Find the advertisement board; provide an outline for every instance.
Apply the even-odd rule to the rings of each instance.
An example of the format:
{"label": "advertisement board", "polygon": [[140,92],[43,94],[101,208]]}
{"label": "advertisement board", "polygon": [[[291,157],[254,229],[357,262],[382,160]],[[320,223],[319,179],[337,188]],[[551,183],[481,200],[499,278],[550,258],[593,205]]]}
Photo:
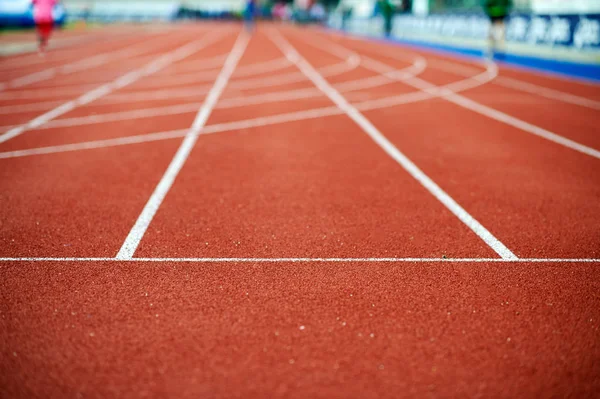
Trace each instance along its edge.
{"label": "advertisement board", "polygon": [[[531,44],[572,47],[583,50],[590,49],[600,49],[600,12],[599,14],[577,15],[570,14],[564,15],[542,15],[520,14],[512,15],[507,21],[506,35],[507,41]],[[397,16],[394,21],[394,35],[401,36],[405,33],[431,35],[441,35],[445,37],[483,39],[487,37],[490,21],[485,15],[474,14],[432,15],[427,16],[405,15]]]}

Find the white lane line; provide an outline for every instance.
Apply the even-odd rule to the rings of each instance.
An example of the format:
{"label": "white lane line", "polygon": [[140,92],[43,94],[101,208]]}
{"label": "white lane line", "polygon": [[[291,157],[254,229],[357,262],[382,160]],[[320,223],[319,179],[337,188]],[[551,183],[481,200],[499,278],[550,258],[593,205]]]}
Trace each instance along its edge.
{"label": "white lane line", "polygon": [[191,103],[171,106],[150,108],[144,109],[93,115],[81,117],[67,118],[55,120],[47,123],[38,130],[49,129],[60,127],[68,127],[119,121],[135,119],[149,118],[159,116],[176,115],[190,113],[196,113],[201,103]]}
{"label": "white lane line", "polygon": [[243,30],[238,37],[220,73],[197,115],[190,130],[186,135],[182,143],[167,169],[124,242],[116,257],[118,259],[128,259],[132,258],[147,229],[192,150],[208,118],[222,93],[245,50],[249,41],[249,37]]}
{"label": "white lane line", "polygon": [[[588,98],[539,85],[521,80],[500,75],[492,83],[496,85],[502,86],[537,95],[554,100],[600,110],[600,101],[593,100]],[[430,60],[428,65],[432,68],[441,70],[464,76],[472,75],[475,68],[462,65],[447,61],[434,60]],[[395,53],[392,58],[398,58]]]}
{"label": "white lane line", "polygon": [[428,82],[418,78],[413,78],[404,82],[424,92],[431,90],[440,90],[440,97],[445,100],[477,113],[511,126],[523,131],[555,143],[595,158],[600,159],[600,151],[577,142],[507,114],[451,91],[447,91],[443,88],[438,88]]}
{"label": "white lane line", "polygon": [[211,70],[204,72],[190,74],[158,77],[138,88],[142,90],[152,88],[162,88],[166,86],[174,88],[178,86],[211,82],[217,77],[219,70]]}
{"label": "white lane line", "polygon": [[[472,100],[443,87],[438,87],[424,80],[417,77],[412,77],[408,79],[399,79],[404,83],[409,85],[424,92],[436,95],[445,100],[482,115],[514,127],[520,130],[534,135],[587,155],[600,159],[600,151],[584,145],[532,124]],[[378,61],[362,56],[362,65],[369,69],[382,74],[388,74],[393,67],[382,62]],[[349,54],[354,52],[344,47],[331,43],[332,47],[345,49]],[[485,72],[479,76],[482,82],[486,81]]]}
{"label": "white lane line", "polygon": [[[317,89],[301,89],[284,92],[278,92],[222,100],[216,107],[220,108],[256,104],[277,101],[316,97],[322,95]],[[391,78],[383,76],[377,76],[341,83],[335,86],[339,91],[343,92],[363,89],[393,82]],[[0,107],[0,114],[22,111],[30,111],[47,108],[54,105],[61,104],[61,102],[52,101],[26,105]],[[417,58],[411,66],[394,71],[401,76],[405,79],[417,75],[423,71],[427,64],[424,59]],[[330,66],[336,73],[340,66],[348,65],[354,67],[361,62],[359,58],[350,56],[345,63],[341,63]],[[169,94],[165,97],[162,91],[154,91],[146,96],[136,94],[140,99],[147,100],[149,96],[160,98],[169,98]],[[157,111],[156,115],[170,115],[170,107],[164,108],[162,113],[158,108],[150,108]],[[95,115],[90,117],[90,123],[102,123],[102,115]],[[73,124],[78,123],[89,123],[82,117],[73,120]],[[60,121],[61,126],[70,126],[71,123],[64,119]],[[196,90],[192,92],[186,89],[184,96],[191,94],[195,95],[199,94]],[[398,96],[399,103],[406,103],[406,99],[402,96]],[[108,121],[118,120],[113,118],[111,114],[105,114]],[[391,96],[387,101],[391,106],[394,100]],[[259,64],[253,64],[245,67],[252,68]],[[105,99],[108,103],[116,96]],[[0,128],[8,129],[14,126],[5,126]],[[205,94],[207,90],[201,90],[200,94]],[[54,122],[44,126],[54,126]],[[217,60],[221,61],[223,57],[219,56]],[[288,66],[289,61],[283,58]],[[319,71],[326,71],[326,67]],[[244,68],[240,67],[236,72]],[[122,96],[130,96],[126,94]]]}
{"label": "white lane line", "polygon": [[129,136],[112,139],[100,140],[77,143],[35,148],[22,150],[11,151],[0,153],[0,159],[6,159],[37,155],[51,154],[111,147],[133,144],[143,143],[184,137],[187,133],[188,129],[177,130],[139,135]]}
{"label": "white lane line", "polygon": [[319,68],[318,69],[322,76],[330,77],[339,75],[343,73],[351,71],[357,68],[360,64],[361,60],[359,56],[355,55],[350,55],[352,56],[347,57],[344,62],[323,67]]}
{"label": "white lane line", "polygon": [[[185,74],[179,74],[172,76],[157,77],[152,81],[140,88],[144,89],[153,87],[172,86],[177,86],[187,84],[201,83],[214,80],[219,72],[218,70],[211,70],[206,72],[200,73],[197,72]],[[282,69],[290,65],[289,61],[283,57],[277,59],[245,66],[237,69],[235,77],[244,77],[267,73]],[[231,78],[231,83],[232,85],[235,81],[234,77]]]}
{"label": "white lane line", "polygon": [[269,77],[260,77],[256,78],[233,81],[231,83],[230,88],[235,89],[251,89],[256,88],[269,87],[291,83],[300,82],[307,79],[301,74],[297,73],[288,73],[286,74],[277,75]]}
{"label": "white lane line", "polygon": [[[49,122],[38,128],[39,130],[60,127],[67,127],[118,121],[152,117],[182,114],[196,112],[201,103],[192,103],[161,107],[148,108],[136,110],[93,115],[81,117],[59,119]],[[311,98],[322,96],[321,92],[313,88],[301,89],[296,91],[271,93],[220,100],[214,109],[223,109],[275,102]]]}
{"label": "white lane line", "polygon": [[[53,48],[53,60],[58,62],[63,61],[68,58],[72,58],[74,53],[81,50],[70,48],[66,46],[67,42],[76,42],[73,44],[84,44],[88,43],[92,44],[101,40],[105,43],[109,43],[114,41],[121,40],[125,34],[111,34],[106,31],[99,35],[88,35],[77,40],[74,38],[61,38],[62,44]],[[18,56],[18,55],[14,58],[8,59],[0,65],[0,72],[5,71],[11,71],[19,69],[25,66],[29,66],[46,63],[48,61],[39,57],[33,51],[33,54]]]}
{"label": "white lane line", "polygon": [[33,73],[11,80],[6,84],[6,88],[16,88],[25,86],[52,78],[58,75],[64,75],[82,70],[101,66],[105,64],[119,59],[124,57],[131,58],[138,55],[143,54],[156,48],[156,44],[148,45],[148,38],[144,38],[143,42],[144,46],[137,48],[141,43],[138,41],[119,50],[106,52],[99,54],[61,66],[52,67],[45,70]]}
{"label": "white lane line", "polygon": [[52,78],[56,75],[56,67],[34,73],[18,78],[12,80],[4,84],[3,85],[2,90],[10,87],[11,88],[21,87],[30,84]]}
{"label": "white lane line", "polygon": [[0,93],[0,101],[20,99],[39,99],[44,100],[50,98],[55,98],[63,96],[70,96],[79,95],[84,91],[90,90],[98,86],[100,84],[84,84],[78,85],[75,87],[57,89],[53,88],[45,89],[21,90],[17,91]]}
{"label": "white lane line", "polygon": [[[179,131],[172,131],[129,136],[119,138],[21,150],[0,153],[0,159],[101,148],[163,140],[185,136]],[[443,88],[453,87],[453,91],[458,91],[484,83],[494,78],[496,70],[495,65],[489,64],[487,70],[477,75],[463,81],[454,82],[435,90],[421,91],[360,102],[353,105],[361,111],[377,109],[421,101],[444,95]],[[342,113],[336,106],[320,108],[232,122],[228,123],[208,126],[203,129],[204,134],[224,132],[236,129],[244,129],[248,128],[335,115]],[[256,104],[261,104],[274,101],[310,98],[323,95],[320,90],[313,88],[284,92],[276,92],[221,100],[214,108],[225,108]],[[170,108],[156,108],[99,115],[89,117],[89,124],[110,119],[117,120],[117,115],[126,116],[132,116],[135,111],[145,115],[164,115],[164,111]],[[399,70],[389,70],[388,74],[393,77],[409,78],[420,72],[423,65],[417,61],[410,67]],[[63,127],[71,125],[69,121],[79,124],[88,123],[88,117],[64,119],[55,122],[64,123]],[[201,105],[189,104],[174,105],[173,110],[187,111],[189,107],[195,106],[194,110]],[[39,128],[43,129],[49,126],[53,127],[55,123],[51,122]],[[364,82],[363,78],[353,82]]]}
{"label": "white lane line", "polygon": [[[358,80],[341,83],[333,86],[339,91],[347,92],[384,85],[400,80],[405,80],[421,74],[428,67],[428,61],[423,57],[419,55],[415,55],[410,59],[411,65],[400,69],[391,68],[386,74],[382,74]],[[351,58],[358,59],[359,65],[363,63],[363,56],[355,52],[350,52],[345,48],[329,41],[323,42],[316,40],[310,40],[306,35],[297,35],[296,37],[313,47],[320,49],[343,59],[347,59]]]}
{"label": "white lane line", "polygon": [[545,97],[551,99],[586,107],[597,110],[600,110],[600,101],[596,101],[583,97],[530,83],[524,81],[502,76],[500,76],[495,82],[496,84]]}
{"label": "white lane line", "polygon": [[[89,116],[56,120],[45,124],[41,129],[82,125],[165,115],[179,114],[194,111],[198,108],[193,108],[194,104],[167,106],[168,107],[156,107],[138,110],[93,115]],[[310,88],[287,91],[281,91],[250,96],[222,99],[215,108],[228,108],[248,105],[263,104],[278,101],[284,101],[311,98],[323,95],[317,88]],[[385,76],[370,77],[346,82],[334,86],[341,92],[352,91],[371,87],[381,84],[394,82],[393,78]],[[417,96],[411,93],[371,101],[370,108],[365,104],[360,104],[367,109],[382,106],[389,106],[411,102],[411,99],[421,100],[433,97],[433,95],[425,95],[417,91]],[[393,71],[405,79],[414,76],[423,70],[423,65],[417,61],[413,66]],[[202,90],[194,94],[205,94],[207,90]],[[0,129],[9,129],[14,126],[2,126]],[[235,86],[231,80],[230,87]],[[153,95],[157,94],[156,90]]]}
{"label": "white lane line", "polygon": [[289,91],[285,91],[267,92],[267,93],[250,96],[246,96],[222,99],[216,108],[230,108],[250,105],[263,104],[281,101],[287,101],[317,97],[322,96],[321,92],[314,88],[309,88],[307,89],[301,89]]}
{"label": "white lane line", "polygon": [[305,75],[342,110],[374,140],[389,156],[395,160],[412,176],[460,220],[476,234],[503,259],[516,259],[517,257],[501,242],[453,199],[407,157],[392,144],[363,114],[354,107],[321,76],[275,29],[270,37],[291,61],[294,62]]}
{"label": "white lane line", "polygon": [[408,93],[396,96],[387,97],[359,102],[352,104],[359,110],[364,111],[384,108],[427,100],[437,97],[434,94],[426,92],[416,92]]}
{"label": "white lane line", "polygon": [[[498,85],[534,94],[555,100],[582,106],[597,110],[600,109],[600,101],[595,100],[528,82],[520,79],[512,78],[500,75],[493,80],[492,83]],[[449,72],[468,77],[478,72],[476,68],[455,63],[449,61],[435,60],[428,60],[428,65],[432,68]],[[384,51],[380,48],[376,46],[372,50],[382,55],[400,60],[405,61],[409,58],[404,51],[400,52],[396,51]],[[310,45],[322,47],[330,44],[317,41],[311,41]],[[598,87],[598,83],[591,83],[591,86]],[[570,82],[562,80],[566,85]],[[583,83],[590,84],[590,82],[584,82]],[[364,42],[364,40],[360,39],[358,40]]]}
{"label": "white lane line", "polygon": [[[137,91],[124,94],[116,94],[104,99],[103,104],[114,103],[157,100],[179,98],[184,97],[194,97],[206,94],[211,87],[208,85],[184,89],[173,89],[155,90]],[[261,78],[243,79],[235,81],[232,80],[228,87],[232,89],[243,90],[271,87],[287,84],[306,81],[306,77],[302,74],[297,72],[286,73],[266,78]],[[344,72],[344,68],[352,68],[353,63],[350,59],[343,62],[325,67],[323,69],[329,69],[326,76],[330,77]]]}
{"label": "white lane line", "polygon": [[[38,128],[38,130],[50,129],[60,127],[68,127],[136,119],[160,116],[175,115],[196,112],[201,104],[200,102],[196,102],[163,107],[146,108],[137,110],[108,113],[79,117],[65,118],[51,121]],[[278,92],[262,94],[251,96],[245,96],[226,99],[222,99],[215,107],[215,109],[222,109],[238,107],[282,101],[287,101],[317,97],[322,96],[321,92],[314,88],[310,88],[284,92]],[[2,126],[0,129],[9,129],[15,126]]]}
{"label": "white lane line", "polygon": [[194,60],[184,61],[179,63],[173,67],[173,71],[166,71],[162,73],[156,75],[162,78],[167,76],[183,74],[195,73],[221,67],[226,59],[227,54],[221,54],[216,56],[200,60]]}
{"label": "white lane line", "polygon": [[[22,150],[0,153],[0,159],[101,148],[169,139],[184,136],[180,133],[174,136],[169,132],[160,132],[119,138]],[[427,100],[444,94],[441,89],[451,87],[456,91],[472,87],[476,84],[481,84],[493,78],[496,70],[492,64],[489,69],[464,81],[455,82],[435,90],[421,91],[360,102],[354,105],[358,109],[363,111],[376,109]],[[241,129],[302,120],[333,115],[341,113],[337,107],[326,107],[265,117],[207,126],[202,132],[206,134],[230,131],[234,129]],[[247,105],[260,104],[272,101],[288,100],[322,96],[321,91],[315,88],[310,88],[287,92],[276,92],[221,100],[215,108],[226,108]],[[93,123],[110,119],[117,120],[117,115],[130,116],[135,112],[146,115],[162,115],[170,107],[162,108],[156,108],[99,115],[88,117],[58,120],[66,126],[70,125],[71,121],[80,124],[89,123]],[[420,70],[421,66],[416,62],[409,68],[398,70],[389,70],[390,76],[410,78]],[[183,104],[172,107],[182,111],[186,111],[196,104]],[[55,125],[51,122],[39,128],[43,129]]]}
{"label": "white lane line", "polygon": [[76,258],[72,257],[57,258],[49,257],[25,257],[19,258],[5,257],[0,259],[0,262],[136,262],[159,263],[181,262],[184,263],[600,263],[600,259],[588,258],[521,258],[513,259],[491,258],[410,258],[379,258],[375,257],[369,258],[296,258],[292,257],[272,258],[212,258],[208,257],[204,258],[197,257],[187,258],[128,258],[124,259],[101,257]]}
{"label": "white lane line", "polygon": [[[104,148],[126,145],[158,141],[184,137],[189,133],[189,129],[175,130],[100,140],[69,144],[3,152],[0,153],[0,159],[6,159],[37,155],[50,154]],[[218,124],[208,125],[201,129],[200,133],[204,135],[265,126],[311,119],[315,119],[342,114],[338,107],[333,106],[262,117]]]}
{"label": "white lane line", "polygon": [[526,132],[545,139],[571,149],[596,158],[600,160],[600,151],[584,145],[562,136],[497,110],[474,101],[463,96],[454,93],[448,95],[443,98],[457,105],[511,126]]}
{"label": "white lane line", "polygon": [[387,85],[394,82],[394,80],[382,75],[379,75],[370,77],[357,80],[341,82],[333,85],[338,91],[342,92],[347,93],[364,89],[368,88],[372,88],[380,86]]}
{"label": "white lane line", "polygon": [[63,101],[48,101],[44,102],[37,102],[32,104],[12,105],[4,106],[0,106],[0,114],[4,114],[23,113],[32,111],[47,110],[48,108],[52,108],[59,105],[63,103]]}
{"label": "white lane line", "polygon": [[235,78],[249,76],[271,72],[282,69],[286,67],[291,65],[288,60],[284,57],[280,57],[267,61],[258,63],[254,63],[249,65],[239,66],[232,78],[232,83]]}
{"label": "white lane line", "polygon": [[210,33],[200,39],[192,42],[162,56],[141,68],[132,71],[120,77],[113,81],[84,94],[78,98],[67,102],[54,109],[39,116],[27,123],[11,129],[0,136],[0,143],[3,143],[23,133],[28,130],[38,127],[48,122],[56,117],[66,113],[80,105],[87,104],[116,90],[124,87],[145,76],[150,75],[166,67],[172,63],[187,57],[205,47],[216,40],[223,35]]}
{"label": "white lane line", "polygon": [[[365,101],[355,104],[356,108],[364,111],[422,101],[432,98],[440,97],[472,88],[482,85],[494,79],[497,75],[497,68],[495,64],[489,63],[485,71],[479,74],[464,80],[451,83],[444,86],[432,86],[425,90],[393,96],[370,100]],[[388,78],[395,79],[396,75],[392,71],[385,73]],[[411,77],[404,79],[397,79],[403,82]],[[383,70],[390,71],[387,68]],[[382,69],[380,73],[384,73]]]}
{"label": "white lane line", "polygon": [[[101,148],[163,140],[185,136],[176,130],[174,136],[172,132],[160,132],[119,138],[21,150],[0,153],[0,159]],[[494,77],[494,67],[479,74],[464,81],[458,81],[434,90],[422,91],[387,97],[374,100],[369,100],[354,104],[356,108],[362,111],[377,109],[422,101],[445,94],[441,89],[451,86],[457,91],[472,87]],[[303,120],[340,114],[342,112],[336,107],[325,107],[307,110],[208,126],[203,129],[204,134],[224,132],[232,130]],[[220,100],[215,109],[257,104],[263,104],[268,102],[316,97],[324,95],[316,87],[287,92],[277,92]],[[119,117],[129,117],[138,112],[146,116],[164,115],[170,107],[160,108],[156,108],[139,110],[59,120],[63,127],[78,124],[102,122],[110,119],[115,120]],[[187,111],[193,107],[197,108],[200,104],[183,104],[173,106],[173,111]],[[55,123],[51,122],[39,128],[55,127]],[[394,70],[390,72],[402,72],[406,70]]]}

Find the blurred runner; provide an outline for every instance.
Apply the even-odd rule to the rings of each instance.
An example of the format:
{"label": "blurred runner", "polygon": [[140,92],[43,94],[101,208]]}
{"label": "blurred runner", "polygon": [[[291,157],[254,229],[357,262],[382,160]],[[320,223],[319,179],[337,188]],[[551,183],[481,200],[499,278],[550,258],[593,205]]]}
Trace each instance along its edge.
{"label": "blurred runner", "polygon": [[484,10],[490,19],[491,24],[489,34],[489,46],[487,52],[488,58],[492,58],[499,48],[504,46],[505,28],[505,21],[509,14],[512,6],[512,0],[482,0]]}
{"label": "blurred runner", "polygon": [[394,13],[394,7],[389,0],[380,0],[378,3],[379,10],[384,18],[384,32],[386,37],[390,37],[392,30],[392,21]]}
{"label": "blurred runner", "polygon": [[245,26],[247,31],[252,32],[254,31],[254,21],[256,9],[255,0],[247,0],[244,14]]}
{"label": "blurred runner", "polygon": [[91,14],[92,10],[92,6],[91,1],[90,1],[86,3],[83,9],[82,15],[84,28],[85,27],[87,27]]}
{"label": "blurred runner", "polygon": [[32,0],[34,21],[35,21],[38,38],[38,50],[40,55],[44,55],[54,26],[54,22],[52,12],[54,7],[58,2],[58,0]]}
{"label": "blurred runner", "polygon": [[353,10],[350,6],[344,4],[342,7],[342,23],[341,30],[346,31],[348,19],[349,21],[352,16]]}
{"label": "blurred runner", "polygon": [[319,3],[314,3],[310,9],[310,16],[312,21],[315,22],[320,23],[324,23],[326,20],[326,11],[323,5]]}

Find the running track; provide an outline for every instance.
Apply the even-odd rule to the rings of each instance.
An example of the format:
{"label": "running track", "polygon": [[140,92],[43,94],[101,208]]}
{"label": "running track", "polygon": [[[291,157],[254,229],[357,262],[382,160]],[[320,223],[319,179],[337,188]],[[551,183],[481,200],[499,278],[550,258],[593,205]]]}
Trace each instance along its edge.
{"label": "running track", "polygon": [[175,26],[159,32],[130,32],[116,40],[97,40],[105,31],[90,31],[88,39],[55,49],[42,64],[34,54],[1,59],[0,124],[0,396],[13,398],[174,397],[398,398],[459,397],[595,397],[600,388],[600,86],[308,29],[264,25],[250,38],[236,24]]}

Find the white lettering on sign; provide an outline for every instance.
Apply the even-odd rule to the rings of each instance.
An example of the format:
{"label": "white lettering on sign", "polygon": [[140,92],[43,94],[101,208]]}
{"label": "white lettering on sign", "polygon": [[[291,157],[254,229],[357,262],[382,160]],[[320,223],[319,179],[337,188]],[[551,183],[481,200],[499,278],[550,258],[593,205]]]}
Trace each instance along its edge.
{"label": "white lettering on sign", "polygon": [[552,18],[550,22],[550,27],[548,30],[545,42],[552,44],[559,43],[568,43],[571,35],[571,26],[568,19],[564,18]]}
{"label": "white lettering on sign", "polygon": [[507,33],[506,35],[508,40],[513,41],[523,41],[527,38],[527,34],[529,25],[528,19],[521,17],[515,17],[511,18],[507,28]]}
{"label": "white lettering on sign", "polygon": [[576,48],[581,48],[587,46],[600,44],[600,21],[596,20],[592,20],[584,17],[582,17],[576,27],[575,32],[573,36],[573,42]]}
{"label": "white lettering on sign", "polygon": [[531,43],[536,43],[545,39],[548,25],[547,20],[539,17],[536,17],[531,20],[531,23],[527,40]]}

